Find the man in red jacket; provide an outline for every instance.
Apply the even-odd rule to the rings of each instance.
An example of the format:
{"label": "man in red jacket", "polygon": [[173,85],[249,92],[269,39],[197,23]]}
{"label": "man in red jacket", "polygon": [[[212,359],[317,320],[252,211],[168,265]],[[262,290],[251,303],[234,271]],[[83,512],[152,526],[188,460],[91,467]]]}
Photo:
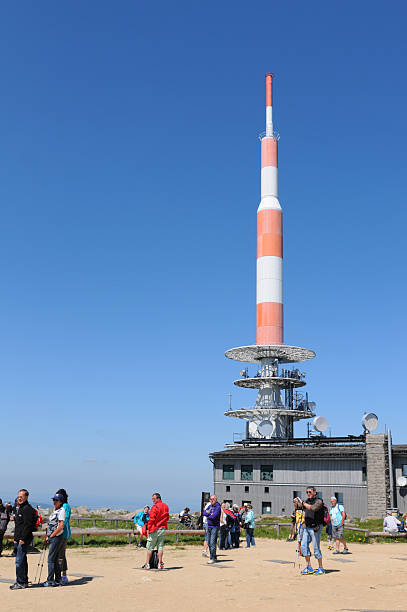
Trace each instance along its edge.
{"label": "man in red jacket", "polygon": [[169,510],[167,505],[162,502],[160,493],[154,493],[152,496],[153,505],[150,511],[150,515],[147,525],[147,543],[146,547],[147,551],[147,558],[143,569],[150,569],[150,560],[154,549],[157,548],[158,552],[158,569],[162,570],[164,566],[163,563],[163,552],[165,533],[169,516]]}

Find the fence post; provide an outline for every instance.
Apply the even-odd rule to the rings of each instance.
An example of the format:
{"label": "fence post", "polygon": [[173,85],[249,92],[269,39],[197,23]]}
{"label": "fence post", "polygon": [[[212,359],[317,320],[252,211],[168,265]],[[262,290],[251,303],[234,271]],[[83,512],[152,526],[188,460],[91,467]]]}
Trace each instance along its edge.
{"label": "fence post", "polygon": [[131,543],[131,533],[129,533],[128,536],[128,542],[130,546]]}
{"label": "fence post", "polygon": [[85,536],[86,535],[82,534],[82,546],[86,545],[85,544]]}
{"label": "fence post", "polygon": [[176,543],[178,543],[179,539],[179,535],[177,532],[176,537]]}
{"label": "fence post", "polygon": [[118,526],[118,520],[116,520],[114,521],[115,525],[115,528],[119,527]]}
{"label": "fence post", "polygon": [[93,522],[93,526],[96,527],[96,520],[94,517]]}
{"label": "fence post", "polygon": [[277,523],[277,537],[280,537],[280,525],[281,524]]}
{"label": "fence post", "polygon": [[366,534],[365,535],[367,542],[370,542],[370,530],[367,530]]}

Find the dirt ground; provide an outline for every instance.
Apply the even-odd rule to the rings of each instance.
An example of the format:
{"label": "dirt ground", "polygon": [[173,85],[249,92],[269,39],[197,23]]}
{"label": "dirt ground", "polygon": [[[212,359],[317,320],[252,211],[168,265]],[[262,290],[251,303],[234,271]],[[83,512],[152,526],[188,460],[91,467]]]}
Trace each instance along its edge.
{"label": "dirt ground", "polygon": [[[166,547],[164,557],[166,571],[140,570],[145,557],[145,549],[139,550],[133,546],[109,548],[85,548],[68,550],[70,585],[49,589],[37,587],[11,592],[8,587],[15,577],[14,558],[4,556],[0,560],[0,607],[2,611],[20,611],[25,610],[46,612],[58,609],[92,612],[120,612],[145,610],[149,612],[240,610],[252,611],[266,609],[318,611],[323,609],[339,611],[374,610],[407,610],[407,543],[362,545],[352,544],[350,556],[332,555],[323,543],[324,565],[328,573],[324,576],[300,576],[298,565],[294,566],[295,544],[269,539],[259,539],[255,548],[219,552],[219,564],[209,566],[201,555],[201,548],[189,546],[184,548]],[[40,555],[29,555],[30,579],[33,580]]]}

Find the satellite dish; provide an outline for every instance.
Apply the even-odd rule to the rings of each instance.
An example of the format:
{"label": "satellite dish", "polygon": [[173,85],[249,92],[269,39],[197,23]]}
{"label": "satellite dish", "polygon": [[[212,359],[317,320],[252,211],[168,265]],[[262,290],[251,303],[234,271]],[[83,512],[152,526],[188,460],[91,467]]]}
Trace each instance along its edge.
{"label": "satellite dish", "polygon": [[249,423],[249,433],[252,437],[253,436],[257,434],[258,434],[258,425],[257,423],[252,421],[252,422]]}
{"label": "satellite dish", "polygon": [[364,414],[364,415],[362,419],[362,424],[365,430],[369,432],[371,432],[377,429],[378,425],[378,417],[373,413]]}
{"label": "satellite dish", "polygon": [[318,416],[313,419],[313,425],[315,430],[321,433],[325,432],[328,428],[328,421],[325,417],[319,416]]}
{"label": "satellite dish", "polygon": [[402,487],[403,487],[407,486],[407,478],[403,476],[401,476],[397,478],[397,486]]}
{"label": "satellite dish", "polygon": [[275,427],[275,425],[272,421],[268,420],[263,420],[258,426],[258,431],[261,436],[268,437],[272,435],[274,431]]}

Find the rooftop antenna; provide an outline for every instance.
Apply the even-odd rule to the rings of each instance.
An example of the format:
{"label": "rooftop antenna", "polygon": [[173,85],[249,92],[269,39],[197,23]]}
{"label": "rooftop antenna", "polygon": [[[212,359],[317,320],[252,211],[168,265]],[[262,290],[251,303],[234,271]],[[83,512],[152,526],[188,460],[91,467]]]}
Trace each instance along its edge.
{"label": "rooftop antenna", "polygon": [[376,430],[378,426],[378,416],[373,413],[365,413],[363,416],[362,420],[362,424],[365,431],[365,432],[370,433]]}
{"label": "rooftop antenna", "polygon": [[316,416],[313,420],[313,426],[316,431],[320,433],[324,433],[328,428],[329,424],[328,425],[328,421],[325,417],[321,416]]}

